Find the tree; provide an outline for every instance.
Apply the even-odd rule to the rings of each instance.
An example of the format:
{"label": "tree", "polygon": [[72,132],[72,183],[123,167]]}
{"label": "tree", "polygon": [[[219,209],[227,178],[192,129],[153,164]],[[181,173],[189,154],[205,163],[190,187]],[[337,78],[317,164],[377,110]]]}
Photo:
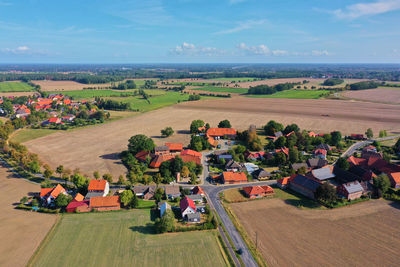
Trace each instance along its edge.
{"label": "tree", "polygon": [[289,161],[292,163],[296,163],[299,159],[299,152],[297,148],[294,147],[289,150]]}
{"label": "tree", "polygon": [[281,136],[274,142],[275,146],[275,147],[280,148],[285,146],[286,144],[286,138],[284,136]]}
{"label": "tree", "polygon": [[50,179],[53,174],[53,172],[50,168],[46,168],[44,172],[44,176],[46,179]]}
{"label": "tree", "polygon": [[102,178],[110,183],[112,183],[113,179],[112,175],[108,173],[107,173],[103,175]]}
{"label": "tree", "polygon": [[385,152],[383,152],[383,159],[389,163],[391,162],[391,155],[389,153]]}
{"label": "tree", "polygon": [[64,170],[64,166],[63,165],[59,165],[56,169],[56,174],[57,172],[60,176],[61,179],[61,174],[62,174]]}
{"label": "tree", "polygon": [[190,184],[197,184],[198,180],[198,178],[196,174],[197,173],[191,172],[190,175]]}
{"label": "tree", "polygon": [[365,133],[368,139],[374,138],[373,137],[374,135],[372,129],[370,128],[369,127]]}
{"label": "tree", "polygon": [[350,164],[347,160],[346,158],[342,157],[341,157],[337,160],[336,165],[337,167],[344,170],[348,170],[350,168]]}
{"label": "tree", "polygon": [[155,192],[154,196],[154,200],[155,199],[157,203],[160,202],[163,197],[164,193],[164,189],[160,187],[158,187]]}
{"label": "tree", "polygon": [[383,194],[387,192],[391,185],[390,181],[387,175],[383,174],[382,174],[377,177],[373,178],[373,183],[374,187],[381,191]]}
{"label": "tree", "polygon": [[154,175],[153,180],[157,185],[161,183],[162,181],[162,177],[160,173],[156,173],[156,175]]}
{"label": "tree", "polygon": [[100,177],[100,173],[98,171],[94,171],[93,175],[96,180],[98,180]]}
{"label": "tree", "polygon": [[228,120],[222,120],[224,121],[220,121],[218,125],[218,128],[230,128],[232,127],[230,121]]}
{"label": "tree", "polygon": [[168,137],[173,135],[174,133],[174,129],[173,131],[172,127],[166,127],[165,129],[161,130],[161,135],[164,137]]}
{"label": "tree", "polygon": [[139,203],[138,198],[136,195],[137,194],[133,194],[133,196],[131,204],[132,207],[135,208],[139,207]]}
{"label": "tree", "polygon": [[74,184],[80,192],[86,192],[88,187],[89,181],[87,178],[82,175],[78,173],[71,175],[71,182],[74,183]]}
{"label": "tree", "polygon": [[331,138],[332,142],[331,144],[335,146],[337,146],[342,139],[342,137],[341,132],[337,131],[333,131],[332,133],[331,131],[332,140]]}
{"label": "tree", "polygon": [[128,207],[132,204],[133,196],[134,195],[132,191],[133,190],[125,190],[121,193],[120,198],[122,204],[123,202],[124,207]]}
{"label": "tree", "polygon": [[155,226],[157,233],[173,232],[175,229],[175,218],[173,213],[171,210],[167,210],[163,215],[162,218],[157,218],[155,222]]}
{"label": "tree", "polygon": [[297,124],[289,124],[291,125],[287,125],[283,131],[284,134],[287,134],[293,131],[296,132],[300,131],[300,129]]}
{"label": "tree", "polygon": [[278,152],[275,157],[275,162],[277,165],[281,165],[285,164],[287,160],[286,155],[282,152]]}
{"label": "tree", "polygon": [[29,197],[25,196],[21,198],[20,201],[21,204],[25,204],[28,200],[28,198]]}
{"label": "tree", "polygon": [[170,171],[175,175],[176,173],[180,173],[184,165],[184,163],[181,157],[180,156],[176,156],[174,160],[172,162],[170,167]]}
{"label": "tree", "polygon": [[388,136],[387,135],[387,134],[386,130],[382,130],[379,132],[379,136],[380,138]]}
{"label": "tree", "polygon": [[135,155],[139,152],[144,150],[145,151],[151,151],[154,149],[155,145],[152,139],[142,134],[137,135],[133,136],[129,139],[128,149],[131,154]]}
{"label": "tree", "polygon": [[60,208],[64,208],[64,207],[68,206],[68,204],[72,201],[72,197],[70,195],[62,194],[63,193],[59,194],[55,200],[55,205]]}
{"label": "tree", "polygon": [[192,122],[190,126],[190,133],[194,134],[199,132],[199,128],[203,127],[204,125],[204,121],[200,120],[196,120],[192,121]]}
{"label": "tree", "polygon": [[182,177],[188,177],[190,173],[189,168],[187,166],[183,166],[181,172]]}
{"label": "tree", "polygon": [[264,130],[266,135],[273,136],[275,133],[283,130],[283,125],[273,120],[272,120],[268,122],[267,125],[264,126]]}
{"label": "tree", "polygon": [[38,161],[34,160],[35,161],[31,161],[28,165],[28,169],[32,172],[35,173],[39,173],[40,171],[40,165]]}
{"label": "tree", "polygon": [[119,175],[118,182],[118,184],[122,185],[125,184],[125,179],[123,175],[121,175],[123,174]]}
{"label": "tree", "polygon": [[327,183],[323,183],[323,184],[319,186],[316,190],[315,194],[315,198],[321,202],[330,203],[334,202],[336,199],[336,190],[331,184]]}

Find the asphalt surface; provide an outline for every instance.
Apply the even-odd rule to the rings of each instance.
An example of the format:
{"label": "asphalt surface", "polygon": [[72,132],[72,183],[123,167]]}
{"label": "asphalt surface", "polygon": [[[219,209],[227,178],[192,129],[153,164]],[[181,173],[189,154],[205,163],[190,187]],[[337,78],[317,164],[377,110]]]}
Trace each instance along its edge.
{"label": "asphalt surface", "polygon": [[373,143],[375,141],[380,142],[378,141],[383,141],[388,140],[395,139],[400,137],[400,135],[393,135],[395,136],[390,136],[381,138],[366,140],[367,141],[358,142],[354,144],[345,151],[341,156],[342,157],[346,157],[350,156],[359,149],[363,147]]}

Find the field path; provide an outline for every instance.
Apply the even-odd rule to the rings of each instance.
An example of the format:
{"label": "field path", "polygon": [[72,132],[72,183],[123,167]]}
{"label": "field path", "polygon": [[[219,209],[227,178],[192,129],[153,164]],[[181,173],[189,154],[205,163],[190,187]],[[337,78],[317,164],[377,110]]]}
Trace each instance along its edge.
{"label": "field path", "polygon": [[[251,123],[260,127],[272,119],[279,121],[285,124],[296,123],[302,128],[322,132],[329,132],[335,130],[339,130],[346,134],[355,133],[364,133],[367,128],[371,128],[376,132],[382,129],[394,132],[400,129],[400,106],[371,103],[331,100],[267,99],[236,97],[234,98],[187,102],[109,123],[68,132],[61,132],[29,141],[25,143],[32,152],[39,154],[40,158],[49,164],[54,168],[61,164],[70,169],[78,168],[85,173],[91,175],[95,169],[102,173],[110,172],[116,180],[119,175],[125,173],[126,169],[120,163],[118,159],[118,153],[127,148],[128,139],[135,134],[145,134],[153,138],[157,144],[180,141],[187,145],[191,137],[186,133],[192,120],[201,119],[215,126],[223,119],[227,119],[231,121],[233,127],[242,130],[247,129]],[[159,137],[160,130],[170,125],[176,131],[172,137],[165,139]]]}

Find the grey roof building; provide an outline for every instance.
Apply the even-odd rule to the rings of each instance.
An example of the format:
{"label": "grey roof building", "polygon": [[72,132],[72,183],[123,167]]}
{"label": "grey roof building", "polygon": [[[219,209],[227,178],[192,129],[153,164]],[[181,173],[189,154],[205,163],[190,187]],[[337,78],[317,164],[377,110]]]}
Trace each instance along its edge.
{"label": "grey roof building", "polygon": [[324,168],[315,169],[311,171],[312,176],[320,181],[324,181],[335,177],[335,175],[333,172],[333,168],[331,167],[322,167]]}
{"label": "grey roof building", "polygon": [[190,213],[186,215],[186,218],[188,222],[193,223],[199,223],[200,221],[200,214],[196,212],[197,213]]}

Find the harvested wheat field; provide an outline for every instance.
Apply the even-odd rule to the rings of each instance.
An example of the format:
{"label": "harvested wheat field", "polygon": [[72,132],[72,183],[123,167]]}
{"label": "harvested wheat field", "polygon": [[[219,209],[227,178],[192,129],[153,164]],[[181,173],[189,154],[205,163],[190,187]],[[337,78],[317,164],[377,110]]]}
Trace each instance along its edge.
{"label": "harvested wheat field", "polygon": [[37,81],[33,81],[31,82],[35,84],[41,86],[41,90],[44,91],[66,91],[79,90],[83,90],[83,88],[92,87],[99,87],[103,88],[104,87],[108,87],[112,84],[108,83],[102,84],[83,84],[73,81],[61,81],[43,80],[39,80]]}
{"label": "harvested wheat field", "polygon": [[40,95],[36,92],[30,91],[32,92],[2,92],[0,93],[0,97],[13,97],[28,96],[32,96],[36,95],[38,96]]}
{"label": "harvested wheat field", "polygon": [[[251,123],[261,127],[272,119],[279,121],[285,124],[296,123],[302,128],[322,132],[328,132],[334,130],[339,130],[346,134],[355,133],[364,133],[367,128],[371,128],[376,132],[382,129],[390,131],[400,128],[400,106],[333,100],[262,99],[258,98],[235,97],[228,99],[217,99],[187,102],[109,123],[66,132],[59,132],[32,140],[25,143],[32,152],[39,154],[40,158],[54,168],[61,164],[70,169],[80,168],[81,171],[87,174],[92,174],[94,170],[112,173],[115,179],[126,171],[125,167],[118,161],[118,153],[127,148],[128,139],[135,134],[143,134],[153,137],[157,144],[180,141],[187,145],[191,139],[187,132],[192,120],[201,119],[208,122],[213,126],[217,126],[218,122],[224,119],[230,120],[234,128],[241,130],[248,128]],[[160,130],[170,125],[175,131],[174,136],[167,138],[159,138]]]}
{"label": "harvested wheat field", "polygon": [[13,177],[2,164],[0,166],[0,229],[0,234],[1,238],[0,247],[0,266],[25,266],[56,220],[56,216],[14,209],[14,203],[17,203],[24,196],[31,192],[40,192],[40,185],[31,183],[21,179]]}
{"label": "harvested wheat field", "polygon": [[[313,86],[318,87],[316,88],[323,87],[325,86],[320,85],[327,79],[311,78],[303,77],[305,78],[290,78],[274,79],[270,79],[257,81],[247,82],[243,82],[239,83],[240,87],[242,88],[246,88],[253,87],[259,85],[267,85],[271,86],[282,83],[295,83],[302,82],[306,80],[310,82],[303,85],[301,86],[307,86],[309,89]],[[347,83],[353,83],[363,81],[365,81],[365,79],[347,79],[346,78],[345,83],[334,86],[326,86],[324,87],[330,88],[334,88],[343,87]]]}
{"label": "harvested wheat field", "polygon": [[363,90],[353,91],[347,91],[342,94],[343,96],[354,99],[365,101],[367,101],[383,103],[400,104],[400,89],[392,88],[378,88],[376,89]]}
{"label": "harvested wheat field", "polygon": [[400,242],[400,231],[398,224],[400,217],[400,206],[383,200],[373,200],[334,210],[302,210],[284,203],[282,199],[269,199],[257,201],[230,204],[240,222],[255,243],[255,231],[258,235],[258,246],[268,266],[398,266],[399,262],[397,252]]}

